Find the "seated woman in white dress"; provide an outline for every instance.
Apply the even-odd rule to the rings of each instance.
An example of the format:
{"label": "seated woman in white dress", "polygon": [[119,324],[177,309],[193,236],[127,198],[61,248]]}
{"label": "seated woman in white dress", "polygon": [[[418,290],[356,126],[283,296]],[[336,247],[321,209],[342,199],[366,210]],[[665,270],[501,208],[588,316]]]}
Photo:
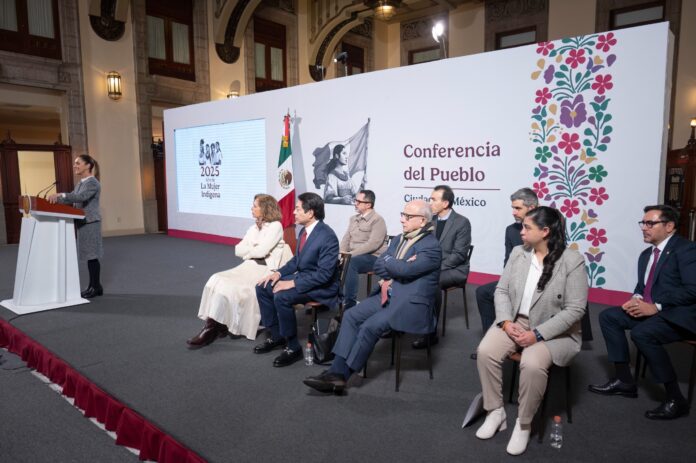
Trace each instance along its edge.
{"label": "seated woman in white dress", "polygon": [[232,269],[217,273],[211,276],[204,288],[198,315],[206,324],[198,334],[187,342],[191,348],[198,348],[210,344],[217,338],[228,334],[244,336],[251,340],[255,339],[261,318],[255,290],[256,283],[272,271],[284,265],[292,256],[292,252],[283,240],[283,231],[281,223],[281,213],[277,202],[272,196],[264,194],[256,194],[251,211],[256,223],[249,228],[243,239],[235,248],[235,255],[243,259],[241,264]]}

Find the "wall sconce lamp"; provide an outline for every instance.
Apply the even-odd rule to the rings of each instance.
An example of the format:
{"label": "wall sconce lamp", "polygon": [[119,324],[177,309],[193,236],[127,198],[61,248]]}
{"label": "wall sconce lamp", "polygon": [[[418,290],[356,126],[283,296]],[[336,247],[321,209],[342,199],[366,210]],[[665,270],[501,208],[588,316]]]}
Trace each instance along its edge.
{"label": "wall sconce lamp", "polygon": [[114,71],[110,71],[107,75],[107,89],[108,97],[114,100],[120,99],[122,95],[121,76],[118,72]]}
{"label": "wall sconce lamp", "polygon": [[234,98],[238,98],[240,95],[240,88],[241,86],[240,81],[236,80],[230,84],[229,91],[227,95],[227,99]]}
{"label": "wall sconce lamp", "polygon": [[443,58],[447,58],[446,41],[445,27],[443,21],[438,21],[432,28],[431,32],[434,40],[440,44],[440,46]]}
{"label": "wall sconce lamp", "polygon": [[696,125],[696,117],[692,117],[690,121],[691,132],[690,137],[685,148],[685,149],[690,150],[696,150],[696,139],[695,135]]}

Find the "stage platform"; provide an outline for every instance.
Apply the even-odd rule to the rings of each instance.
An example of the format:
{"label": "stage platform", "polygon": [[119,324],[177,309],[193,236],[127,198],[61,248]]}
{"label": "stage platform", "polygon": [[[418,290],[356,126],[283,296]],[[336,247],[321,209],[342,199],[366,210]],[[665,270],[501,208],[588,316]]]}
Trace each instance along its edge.
{"label": "stage platform", "polygon": [[[287,368],[272,368],[274,354],[256,355],[251,352],[255,341],[225,338],[197,351],[188,350],[185,341],[203,326],[196,316],[202,289],[209,275],[237,264],[231,246],[178,239],[162,235],[141,235],[105,239],[101,273],[106,294],[84,305],[19,316],[0,307],[0,318],[60,359],[94,385],[206,461],[316,461],[321,462],[390,461],[411,462],[456,461],[495,462],[508,458],[505,449],[516,415],[516,406],[507,405],[508,429],[487,442],[474,437],[476,426],[460,429],[468,404],[480,389],[475,361],[469,358],[482,336],[473,285],[467,289],[471,329],[465,329],[461,292],[451,293],[446,335],[434,349],[434,379],[429,381],[424,353],[404,346],[401,392],[394,392],[394,370],[389,367],[390,341],[381,341],[369,362],[368,379],[342,397],[317,395],[301,383],[304,377],[321,372],[322,366],[307,367],[301,361]],[[587,383],[604,381],[610,371],[597,319],[601,306],[590,306],[595,340],[587,344],[573,365],[573,424],[566,424],[562,389],[553,388],[548,413],[562,415],[564,423],[564,447],[559,451],[533,440],[518,461],[592,461],[635,462],[659,459],[661,463],[696,461],[696,414],[670,422],[653,422],[642,417],[645,410],[656,407],[663,393],[648,377],[641,381],[639,399],[595,396],[587,391]],[[66,433],[65,427],[85,418],[63,402],[47,400],[43,415],[32,408],[46,387],[25,372],[0,370],[2,401],[13,405],[0,405],[0,461],[138,461],[112,442],[100,444],[94,455],[105,452],[105,457],[85,457],[82,449],[103,438],[96,432]],[[0,299],[11,298],[17,246],[1,246],[0,251]],[[4,442],[10,429],[33,429],[49,418],[56,424],[40,431],[62,441],[60,458],[50,451],[51,439],[38,440],[29,433],[12,432],[12,446]],[[685,394],[691,357],[691,349],[678,345],[669,346]],[[302,338],[307,335],[308,315],[297,313]],[[83,287],[87,269],[81,268]]]}

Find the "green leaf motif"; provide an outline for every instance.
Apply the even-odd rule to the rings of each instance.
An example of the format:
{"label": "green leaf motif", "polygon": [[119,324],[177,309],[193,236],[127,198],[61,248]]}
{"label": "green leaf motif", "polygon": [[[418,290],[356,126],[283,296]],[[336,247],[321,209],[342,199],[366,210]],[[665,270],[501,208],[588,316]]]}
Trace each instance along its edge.
{"label": "green leaf motif", "polygon": [[607,282],[606,281],[604,277],[599,277],[595,282],[596,287],[598,287],[603,285]]}
{"label": "green leaf motif", "polygon": [[[611,132],[612,134],[613,128],[610,126],[605,126],[603,130],[603,135],[609,135]],[[610,117],[608,114],[607,117],[605,118],[605,122]]]}

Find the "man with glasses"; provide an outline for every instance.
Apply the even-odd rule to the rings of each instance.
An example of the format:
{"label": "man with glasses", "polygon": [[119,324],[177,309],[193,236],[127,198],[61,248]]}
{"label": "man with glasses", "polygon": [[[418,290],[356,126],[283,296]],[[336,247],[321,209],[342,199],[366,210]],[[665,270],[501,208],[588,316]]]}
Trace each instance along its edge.
{"label": "man with glasses", "polygon": [[645,242],[652,245],[641,253],[638,262],[638,281],[632,298],[619,307],[611,307],[600,314],[600,324],[607,348],[609,361],[615,364],[616,377],[601,385],[589,385],[589,391],[600,394],[637,398],[637,388],[629,366],[629,348],[624,331],[630,330],[631,337],[640,352],[644,356],[657,382],[665,384],[666,400],[653,410],[646,411],[645,416],[650,419],[674,419],[689,413],[689,405],[682,395],[672,363],[663,345],[686,339],[696,339],[696,244],[675,234],[679,218],[679,212],[668,205],[645,206],[643,219],[639,224]]}
{"label": "man with glasses", "polygon": [[303,381],[308,386],[321,392],[342,393],[350,376],[364,367],[370,354],[381,335],[390,330],[425,334],[431,330],[433,311],[437,294],[441,259],[441,250],[436,238],[432,233],[432,214],[427,203],[422,200],[415,200],[406,204],[401,216],[403,234],[393,239],[388,248],[376,261],[374,267],[375,274],[380,278],[380,291],[344,313],[341,327],[333,351],[335,357],[330,368],[318,376],[309,377]]}
{"label": "man with glasses", "polygon": [[[461,287],[466,284],[469,272],[469,261],[467,253],[471,243],[471,225],[468,219],[453,210],[455,197],[452,189],[446,185],[439,185],[434,187],[430,197],[430,207],[434,218],[433,231],[440,244],[442,251],[442,258],[439,285],[442,290],[453,287]],[[435,310],[435,316],[433,330],[430,335],[430,346],[438,343],[439,339],[437,335],[437,324],[440,308],[439,304],[440,296],[438,291],[438,304]],[[423,349],[427,347],[427,340],[425,336],[415,339],[412,345],[414,349]]]}
{"label": "man with glasses", "polygon": [[340,244],[341,253],[351,254],[351,258],[347,269],[344,292],[345,300],[345,308],[348,309],[356,305],[359,280],[359,274],[371,271],[378,256],[387,249],[387,229],[384,219],[374,210],[375,198],[374,192],[370,190],[361,190],[356,196],[354,203],[357,214],[350,219],[348,230],[343,237]]}

